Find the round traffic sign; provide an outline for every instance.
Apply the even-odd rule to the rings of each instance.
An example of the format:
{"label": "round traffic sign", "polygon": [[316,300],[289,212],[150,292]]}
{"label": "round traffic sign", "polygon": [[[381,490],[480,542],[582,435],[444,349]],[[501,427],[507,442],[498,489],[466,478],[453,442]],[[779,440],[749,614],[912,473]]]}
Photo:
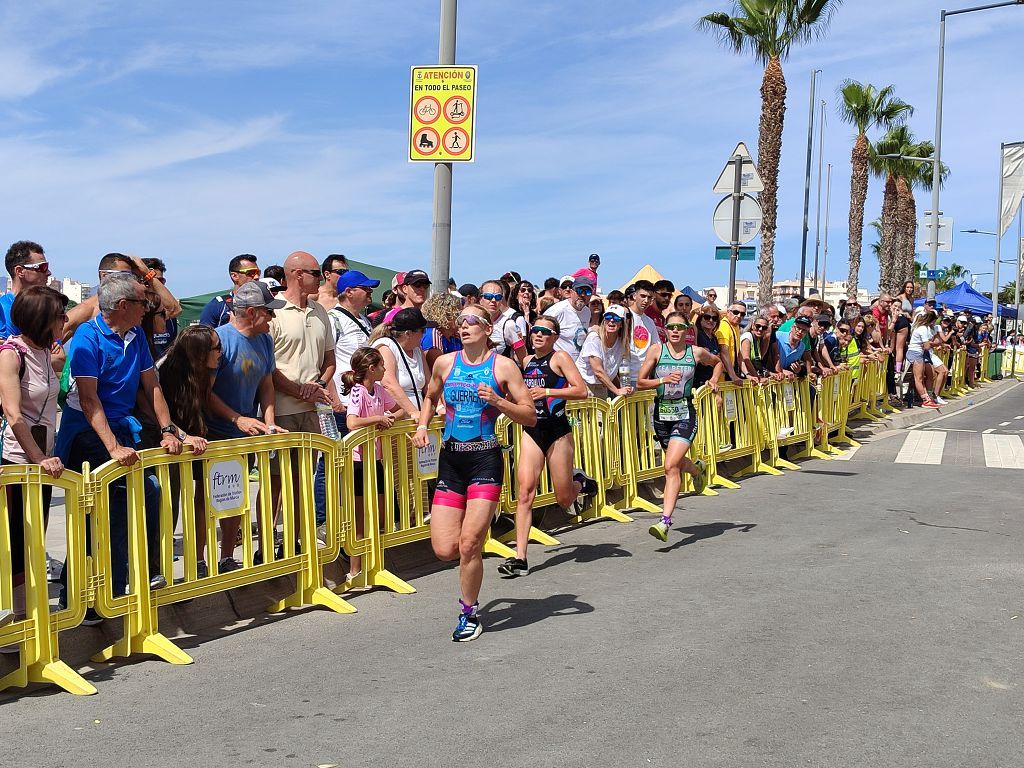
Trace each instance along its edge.
{"label": "round traffic sign", "polygon": [[[762,221],[762,210],[755,198],[750,195],[744,195],[740,203],[739,220],[739,244],[746,244],[755,238],[760,232]],[[732,244],[733,218],[733,199],[731,195],[722,199],[716,208],[713,217],[713,224],[716,235],[726,244]]]}

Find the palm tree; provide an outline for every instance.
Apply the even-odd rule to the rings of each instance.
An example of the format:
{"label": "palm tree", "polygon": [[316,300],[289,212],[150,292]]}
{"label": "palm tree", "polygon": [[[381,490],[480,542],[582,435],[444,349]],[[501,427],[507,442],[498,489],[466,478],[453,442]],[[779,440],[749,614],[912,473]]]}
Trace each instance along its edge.
{"label": "palm tree", "polygon": [[999,293],[999,303],[1008,305],[1014,307],[1016,285],[1016,281],[1010,281],[1003,286]]}
{"label": "palm tree", "polygon": [[879,288],[884,291],[892,291],[898,281],[894,276],[897,257],[897,211],[898,193],[897,180],[901,170],[905,170],[909,162],[886,156],[904,154],[903,150],[909,147],[913,138],[912,134],[906,126],[900,126],[889,130],[883,137],[873,144],[869,144],[868,155],[869,168],[874,175],[885,179],[881,217],[881,233],[879,259],[880,269]]}
{"label": "palm tree", "polygon": [[761,87],[762,102],[758,143],[758,168],[765,188],[757,197],[763,212],[761,254],[759,268],[759,302],[764,303],[771,301],[774,269],[774,244],[777,222],[777,192],[786,96],[786,86],[782,65],[795,45],[807,42],[825,33],[832,16],[843,0],[738,0],[733,3],[733,13],[714,12],[701,17],[697,24],[698,29],[713,33],[727,47],[738,53],[750,53],[765,67]]}
{"label": "palm tree", "polygon": [[857,127],[857,133],[851,156],[851,192],[849,222],[849,251],[850,255],[848,289],[853,294],[857,291],[861,259],[865,204],[868,190],[869,170],[869,155],[867,130],[877,127],[887,130],[904,123],[913,113],[913,107],[894,96],[892,84],[879,90],[870,84],[862,84],[854,80],[846,80],[839,86],[838,93],[840,100],[838,109],[841,120]]}

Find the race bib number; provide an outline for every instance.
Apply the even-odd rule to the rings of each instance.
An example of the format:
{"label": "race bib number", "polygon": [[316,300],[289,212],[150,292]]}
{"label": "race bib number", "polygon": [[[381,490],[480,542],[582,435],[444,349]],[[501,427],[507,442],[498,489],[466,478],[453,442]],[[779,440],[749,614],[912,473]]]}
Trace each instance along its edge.
{"label": "race bib number", "polygon": [[673,401],[663,401],[659,404],[657,413],[659,421],[668,422],[672,422],[679,421],[688,417],[689,413],[688,404],[684,401],[677,400]]}
{"label": "race bib number", "polygon": [[733,391],[727,391],[723,393],[723,408],[725,417],[730,420],[736,419],[738,415],[736,397],[736,393]]}
{"label": "race bib number", "polygon": [[795,410],[795,391],[794,386],[790,383],[785,383],[783,387],[783,399],[786,410]]}

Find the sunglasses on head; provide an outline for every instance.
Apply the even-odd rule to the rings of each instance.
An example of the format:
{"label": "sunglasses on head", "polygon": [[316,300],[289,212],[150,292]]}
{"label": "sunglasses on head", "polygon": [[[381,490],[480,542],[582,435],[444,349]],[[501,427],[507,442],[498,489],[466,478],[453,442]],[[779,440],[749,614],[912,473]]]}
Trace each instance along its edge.
{"label": "sunglasses on head", "polygon": [[486,321],[478,315],[471,313],[459,315],[456,321],[456,326],[460,327],[464,325],[475,326],[481,326],[486,324]]}
{"label": "sunglasses on head", "polygon": [[485,300],[494,301],[499,301],[504,298],[502,293],[496,293],[484,292],[480,294],[480,298]]}
{"label": "sunglasses on head", "polygon": [[555,335],[554,329],[544,326],[535,325],[531,327],[531,333],[535,334],[539,334],[543,336],[548,337]]}
{"label": "sunglasses on head", "polygon": [[619,323],[623,322],[623,318],[613,313],[605,313],[603,316],[603,320],[607,322],[612,322]]}

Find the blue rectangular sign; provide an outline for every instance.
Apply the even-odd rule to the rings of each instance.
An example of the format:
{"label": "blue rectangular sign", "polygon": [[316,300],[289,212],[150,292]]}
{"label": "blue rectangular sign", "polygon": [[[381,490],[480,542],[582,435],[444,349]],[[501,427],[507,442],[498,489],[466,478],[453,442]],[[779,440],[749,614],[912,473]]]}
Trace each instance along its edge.
{"label": "blue rectangular sign", "polygon": [[[755,247],[749,246],[738,248],[738,261],[755,261]],[[730,246],[716,246],[715,255],[715,260],[730,260],[731,250]]]}

